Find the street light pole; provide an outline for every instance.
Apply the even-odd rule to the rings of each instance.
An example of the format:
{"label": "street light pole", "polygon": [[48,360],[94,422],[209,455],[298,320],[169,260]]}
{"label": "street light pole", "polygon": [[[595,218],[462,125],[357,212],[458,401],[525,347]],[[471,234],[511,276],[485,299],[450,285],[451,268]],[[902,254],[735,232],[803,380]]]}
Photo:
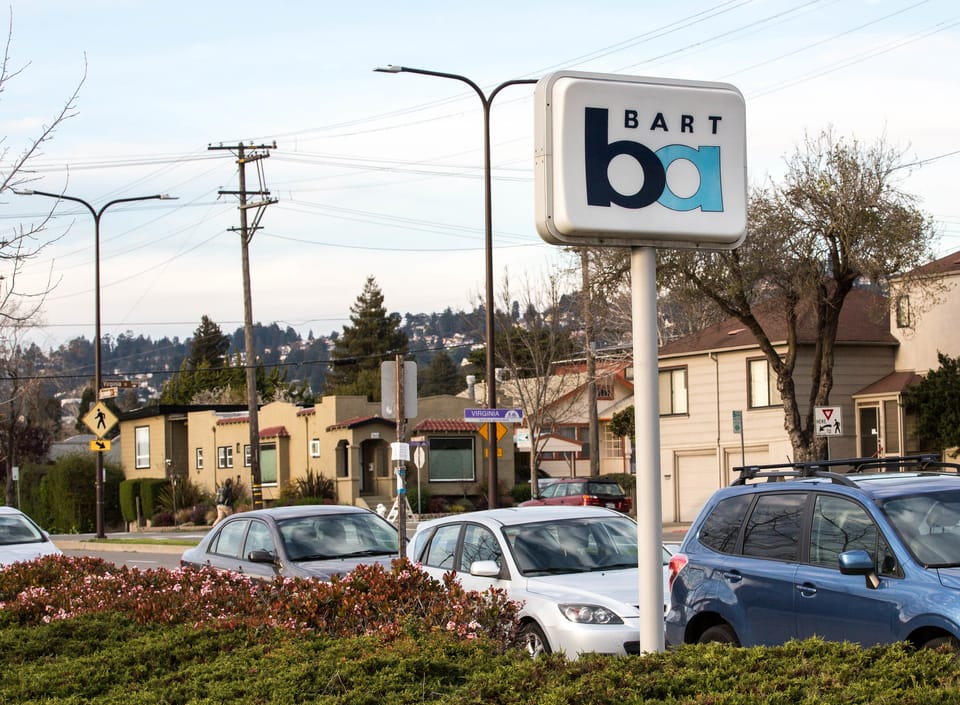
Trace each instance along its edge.
{"label": "street light pole", "polygon": [[[491,145],[490,132],[490,111],[493,100],[500,91],[510,86],[537,83],[538,79],[516,79],[503,82],[487,94],[472,80],[464,76],[457,74],[399,66],[389,65],[373,69],[378,72],[391,73],[411,73],[455,80],[467,84],[479,96],[483,110],[483,144],[485,251],[485,335],[487,344],[486,359],[486,408],[493,409],[497,407],[496,385],[494,292],[493,269],[492,194]],[[488,457],[487,461],[488,477],[488,507],[495,508],[498,503],[497,453],[498,443],[495,422],[490,422],[487,427]]]}
{"label": "street light pole", "polygon": [[[99,402],[99,395],[102,383],[101,340],[101,299],[100,276],[100,223],[102,215],[107,209],[116,204],[157,199],[171,201],[174,197],[165,194],[137,197],[120,198],[109,201],[98,210],[85,200],[67,195],[33,190],[17,190],[17,195],[38,195],[78,203],[85,207],[94,218],[95,230],[94,266],[95,276],[94,290],[95,294],[94,386],[95,402]],[[104,523],[103,468],[103,452],[97,452],[95,485],[96,493],[96,538],[105,538]]]}

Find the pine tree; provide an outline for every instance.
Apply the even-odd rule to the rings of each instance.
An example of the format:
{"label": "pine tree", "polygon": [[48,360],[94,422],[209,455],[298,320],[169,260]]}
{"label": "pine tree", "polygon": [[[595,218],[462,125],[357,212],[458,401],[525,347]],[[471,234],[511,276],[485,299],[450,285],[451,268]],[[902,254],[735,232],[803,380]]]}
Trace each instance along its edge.
{"label": "pine tree", "polygon": [[332,353],[333,367],[327,374],[324,393],[328,395],[363,395],[374,402],[380,400],[380,380],[379,373],[381,362],[398,354],[402,356],[407,353],[408,341],[406,335],[400,328],[401,318],[398,313],[388,314],[384,306],[384,297],[373,276],[369,276],[362,292],[351,308],[350,325],[344,326],[342,335],[338,336]]}
{"label": "pine tree", "polygon": [[429,365],[423,372],[422,381],[419,392],[421,396],[428,396],[448,394],[456,394],[465,388],[465,380],[452,360],[446,350],[441,349],[434,356]]}
{"label": "pine tree", "polygon": [[188,359],[188,368],[194,370],[204,367],[211,368],[219,368],[224,366],[226,358],[230,345],[230,338],[222,332],[219,326],[210,319],[207,315],[203,315],[199,327],[195,330],[190,350],[190,355]]}

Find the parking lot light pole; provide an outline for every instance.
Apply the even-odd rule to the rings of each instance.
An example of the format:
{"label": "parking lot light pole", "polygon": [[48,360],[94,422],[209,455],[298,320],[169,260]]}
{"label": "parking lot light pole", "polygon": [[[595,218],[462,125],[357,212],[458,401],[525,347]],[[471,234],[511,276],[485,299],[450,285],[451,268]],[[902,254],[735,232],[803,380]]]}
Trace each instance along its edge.
{"label": "parking lot light pole", "polygon": [[[378,72],[391,73],[411,73],[455,80],[467,84],[480,98],[483,109],[483,153],[485,224],[485,334],[487,346],[486,357],[486,408],[493,409],[497,407],[496,385],[494,292],[493,271],[492,196],[491,146],[490,141],[490,108],[495,97],[503,89],[513,85],[536,84],[538,79],[516,79],[503,82],[487,94],[472,80],[464,76],[457,74],[400,66],[389,65],[373,69]],[[487,463],[488,473],[488,504],[490,508],[496,508],[498,501],[497,455],[498,444],[496,422],[490,422],[487,427],[488,455]]]}
{"label": "parking lot light pole", "polygon": [[[94,266],[95,282],[94,286],[95,298],[94,369],[94,391],[95,403],[99,403],[99,396],[102,383],[101,341],[101,301],[100,278],[100,223],[103,213],[112,206],[123,203],[150,200],[174,200],[174,197],[164,194],[136,197],[120,198],[109,201],[98,210],[81,198],[55,193],[32,190],[14,190],[19,195],[35,195],[79,203],[89,211],[94,219],[95,229]],[[96,475],[95,479],[96,499],[96,538],[105,538],[104,523],[103,468],[103,452],[96,452]]]}

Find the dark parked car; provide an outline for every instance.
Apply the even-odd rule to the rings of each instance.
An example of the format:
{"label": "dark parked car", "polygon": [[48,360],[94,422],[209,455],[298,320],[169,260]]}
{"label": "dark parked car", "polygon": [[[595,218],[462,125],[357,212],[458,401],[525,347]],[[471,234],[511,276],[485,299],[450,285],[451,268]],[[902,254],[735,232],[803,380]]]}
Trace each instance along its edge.
{"label": "dark parked car", "polygon": [[538,495],[520,504],[519,506],[561,505],[582,506],[596,506],[605,507],[628,513],[632,507],[632,501],[615,480],[597,478],[575,477],[559,479],[547,486],[541,488]]}
{"label": "dark parked car", "polygon": [[360,564],[377,562],[389,565],[399,554],[398,530],[393,525],[372,511],[357,507],[333,505],[314,505],[270,508],[240,513],[228,517],[215,526],[197,546],[184,552],[181,558],[181,567],[210,567],[262,579],[271,579],[276,576],[309,577],[328,580],[333,576],[349,572]]}
{"label": "dark parked car", "polygon": [[[678,553],[671,560],[671,607],[666,618],[666,639],[671,644],[718,641],[744,645],[771,644],[817,636],[830,640],[858,642],[863,645],[908,641],[917,647],[960,644],[960,465],[941,463],[936,457],[912,456],[742,468],[738,482],[715,493],[694,521]],[[750,485],[750,480],[763,478],[766,482]]]}

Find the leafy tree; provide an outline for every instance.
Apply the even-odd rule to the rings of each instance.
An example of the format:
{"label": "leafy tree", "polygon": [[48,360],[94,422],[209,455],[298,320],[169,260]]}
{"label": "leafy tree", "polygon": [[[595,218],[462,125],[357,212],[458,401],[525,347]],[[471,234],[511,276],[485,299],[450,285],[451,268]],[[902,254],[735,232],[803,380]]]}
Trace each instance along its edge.
{"label": "leafy tree", "polygon": [[[749,207],[749,229],[744,245],[733,251],[660,250],[658,270],[660,286],[680,295],[701,298],[742,323],[755,337],[775,374],[784,409],[784,424],[797,460],[823,459],[826,452],[826,438],[814,435],[813,408],[829,404],[839,317],[844,302],[854,286],[865,281],[884,288],[893,274],[911,271],[930,259],[935,234],[928,219],[914,205],[915,198],[900,190],[896,179],[904,174],[901,154],[880,141],[869,147],[854,140],[837,139],[828,129],[815,138],[808,137],[790,160],[782,184],[754,190]],[[805,399],[799,399],[795,374],[801,341],[800,326],[805,321],[813,322],[812,348],[809,363],[809,391]],[[786,350],[781,353],[760,320],[764,311],[773,311],[780,325],[786,324]]]}
{"label": "leafy tree", "polygon": [[943,353],[938,353],[939,368],[928,372],[920,382],[907,390],[902,397],[905,410],[916,415],[916,426],[915,433],[923,445],[939,452],[960,447],[960,358],[953,358]]}
{"label": "leafy tree", "polygon": [[401,316],[396,313],[388,314],[384,306],[384,297],[373,276],[369,276],[361,293],[351,307],[350,325],[344,326],[342,335],[337,338],[332,354],[333,368],[328,372],[325,387],[325,395],[363,395],[372,401],[380,401],[380,365],[383,360],[397,354],[406,355],[408,344],[407,337],[400,328]]}
{"label": "leafy tree", "polygon": [[422,373],[419,394],[425,396],[448,394],[454,395],[461,391],[465,388],[465,382],[458,369],[446,351],[441,349],[433,357],[429,365]]}
{"label": "leafy tree", "polygon": [[[572,357],[576,349],[562,313],[561,281],[557,276],[551,276],[544,282],[537,284],[527,281],[520,294],[524,299],[517,308],[513,306],[509,277],[505,276],[501,290],[502,296],[497,318],[501,334],[496,337],[496,362],[505,372],[505,380],[497,386],[497,407],[504,403],[519,405],[522,409],[525,423],[530,429],[531,446],[530,479],[531,493],[537,493],[537,473],[541,452],[540,437],[566,420],[576,399],[572,392],[584,383],[583,375],[568,371],[558,375],[557,364]],[[515,322],[510,311],[525,310],[522,318]]]}

